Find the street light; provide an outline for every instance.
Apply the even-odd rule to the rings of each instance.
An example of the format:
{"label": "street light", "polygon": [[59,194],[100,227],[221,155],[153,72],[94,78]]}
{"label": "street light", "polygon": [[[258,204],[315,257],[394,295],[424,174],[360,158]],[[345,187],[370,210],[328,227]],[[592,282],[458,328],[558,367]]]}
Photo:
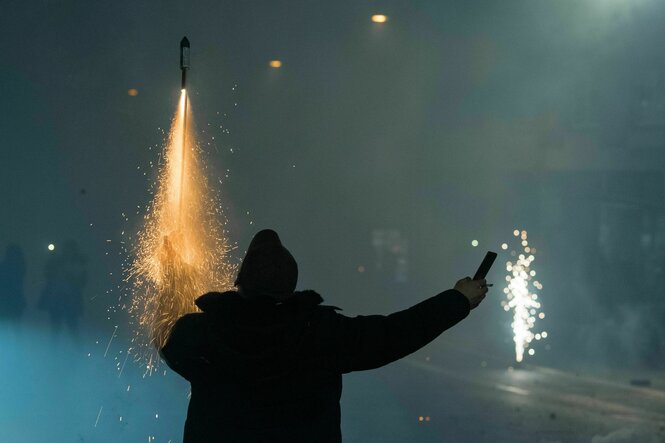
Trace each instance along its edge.
{"label": "street light", "polygon": [[372,22],[377,23],[383,23],[387,22],[388,18],[386,15],[382,14],[376,14],[371,17]]}

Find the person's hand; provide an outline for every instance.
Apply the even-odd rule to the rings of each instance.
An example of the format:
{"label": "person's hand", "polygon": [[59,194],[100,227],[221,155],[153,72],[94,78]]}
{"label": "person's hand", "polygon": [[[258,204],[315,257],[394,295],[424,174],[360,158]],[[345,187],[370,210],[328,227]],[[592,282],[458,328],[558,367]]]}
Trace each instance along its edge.
{"label": "person's hand", "polygon": [[473,280],[469,277],[465,277],[457,282],[453,288],[457,290],[463,294],[469,301],[471,310],[475,308],[482,302],[488,292],[488,288],[485,279]]}

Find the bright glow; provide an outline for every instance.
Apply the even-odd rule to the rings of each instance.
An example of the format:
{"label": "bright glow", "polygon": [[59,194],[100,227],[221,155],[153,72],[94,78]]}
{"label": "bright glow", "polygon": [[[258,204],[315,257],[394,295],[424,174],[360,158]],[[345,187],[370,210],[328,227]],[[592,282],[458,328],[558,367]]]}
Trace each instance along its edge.
{"label": "bright glow", "polygon": [[50,243],[47,247],[47,249],[50,251],[54,251],[55,247],[55,245],[51,243],[51,245]]}
{"label": "bright glow", "polygon": [[[533,333],[537,318],[542,319],[546,315],[540,311],[542,304],[538,301],[539,297],[536,291],[542,290],[542,283],[531,279],[536,275],[536,271],[531,268],[536,257],[532,254],[528,256],[521,252],[514,262],[510,261],[506,262],[506,287],[504,291],[507,297],[503,300],[502,305],[505,311],[512,311],[513,317],[511,325],[513,332],[513,338],[515,346],[515,357],[517,362],[522,362],[525,351],[530,355],[535,355],[535,350],[530,347],[530,343],[534,340],[538,341],[547,337],[547,332]],[[527,235],[526,231],[515,230],[512,234],[520,239],[518,241],[526,253],[528,248],[526,239]]]}
{"label": "bright glow", "polygon": [[163,346],[175,321],[184,314],[197,311],[193,300],[206,292],[214,290],[221,291],[232,287],[234,269],[227,259],[229,248],[220,219],[221,213],[218,197],[209,188],[199,156],[201,152],[196,142],[186,92],[183,88],[177,111],[172,123],[168,141],[163,153],[164,162],[155,185],[154,198],[144,216],[144,225],[138,234],[134,250],[134,261],[126,272],[133,285],[132,303],[129,311],[135,320],[134,354],[145,366],[147,372],[151,373],[156,370],[160,360],[155,352]]}
{"label": "bright glow", "polygon": [[477,247],[479,243],[478,240],[473,239],[471,243],[473,247]]}
{"label": "bright glow", "polygon": [[376,14],[371,17],[372,22],[377,23],[383,23],[387,22],[388,18],[386,15],[380,14]]}
{"label": "bright glow", "polygon": [[282,61],[278,60],[272,60],[269,62],[269,66],[272,68],[281,68],[282,66]]}
{"label": "bright glow", "polygon": [[508,248],[508,247],[507,243],[503,243],[501,246],[502,251],[503,250],[507,250]]}
{"label": "bright glow", "polygon": [[127,91],[128,95],[134,97],[138,95],[138,90],[134,88],[132,88]]}

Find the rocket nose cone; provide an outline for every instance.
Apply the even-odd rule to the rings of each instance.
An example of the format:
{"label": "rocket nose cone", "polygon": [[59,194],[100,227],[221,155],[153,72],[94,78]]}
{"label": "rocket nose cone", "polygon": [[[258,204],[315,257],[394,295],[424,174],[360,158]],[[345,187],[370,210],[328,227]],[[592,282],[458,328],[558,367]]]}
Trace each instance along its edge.
{"label": "rocket nose cone", "polygon": [[186,36],[181,40],[180,45],[181,48],[185,47],[189,48],[190,46],[189,40],[188,40]]}

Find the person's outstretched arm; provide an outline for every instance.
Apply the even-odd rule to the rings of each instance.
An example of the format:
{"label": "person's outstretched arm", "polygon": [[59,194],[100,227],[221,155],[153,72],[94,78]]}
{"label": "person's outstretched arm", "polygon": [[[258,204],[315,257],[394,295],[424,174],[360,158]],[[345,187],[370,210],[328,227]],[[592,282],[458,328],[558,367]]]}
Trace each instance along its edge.
{"label": "person's outstretched arm", "polygon": [[159,350],[160,355],[165,361],[170,368],[186,379],[189,380],[206,366],[208,362],[206,357],[205,322],[203,313],[192,313],[180,317],[175,324],[164,347]]}
{"label": "person's outstretched arm", "polygon": [[444,331],[462,320],[482,301],[487,291],[484,280],[473,281],[467,278],[458,282],[454,289],[448,290],[404,310],[386,316],[378,315],[349,317],[336,313],[332,314],[321,326],[327,330],[322,332],[332,349],[332,361],[328,361],[336,371],[342,373],[377,368],[397,360],[418,350],[433,340]]}

